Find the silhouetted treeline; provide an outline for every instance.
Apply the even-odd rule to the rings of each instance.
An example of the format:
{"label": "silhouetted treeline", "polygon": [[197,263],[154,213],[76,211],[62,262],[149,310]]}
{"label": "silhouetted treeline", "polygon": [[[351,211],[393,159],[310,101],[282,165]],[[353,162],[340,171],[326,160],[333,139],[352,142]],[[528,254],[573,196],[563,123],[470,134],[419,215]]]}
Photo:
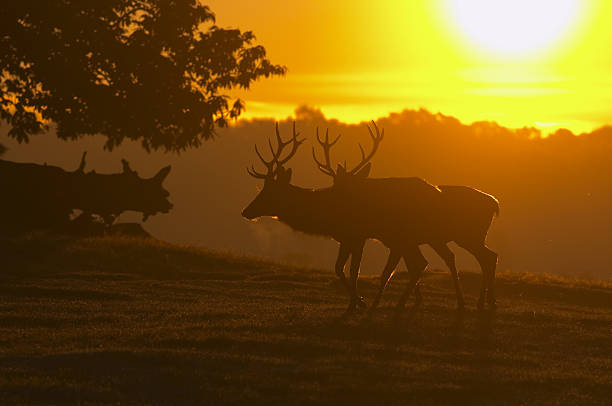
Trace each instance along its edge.
{"label": "silhouetted treeline", "polygon": [[[489,237],[489,245],[500,253],[500,270],[550,272],[608,279],[612,274],[608,265],[612,260],[612,218],[608,215],[612,202],[612,159],[612,128],[605,127],[579,137],[564,129],[546,138],[535,128],[512,130],[487,121],[466,125],[454,118],[422,110],[406,111],[377,120],[387,135],[373,161],[372,177],[420,176],[435,184],[458,184],[471,186],[495,195],[500,200],[501,214],[494,222]],[[3,159],[70,166],[83,149],[91,150],[89,160],[97,169],[110,171],[117,170],[118,157],[126,157],[152,175],[161,164],[173,163],[173,174],[166,180],[175,208],[171,214],[150,219],[149,229],[154,235],[167,240],[200,244],[211,248],[267,256],[294,263],[331,268],[336,254],[336,243],[298,234],[273,220],[264,220],[258,224],[249,223],[240,216],[240,211],[256,195],[259,182],[247,175],[246,167],[257,160],[252,147],[256,142],[263,146],[273,131],[274,120],[240,121],[235,127],[220,131],[217,139],[199,150],[189,151],[178,157],[159,154],[146,155],[137,144],[128,144],[111,153],[101,151],[102,139],[91,139],[68,144],[59,142],[52,137],[40,137],[27,146],[20,146],[2,136],[0,140],[9,147]],[[335,120],[328,120],[317,110],[302,106],[296,110],[298,130],[310,139],[292,161],[294,183],[306,187],[328,186],[330,180],[316,169],[310,152],[316,127],[330,128],[330,134],[344,134],[332,153],[332,160],[354,162],[360,159],[358,141],[367,146],[370,141],[365,125],[348,125]],[[372,242],[365,253],[363,271],[379,273],[384,264],[385,249]],[[459,254],[460,268],[477,269],[477,264]],[[281,122],[281,133],[289,134],[291,118]]]}

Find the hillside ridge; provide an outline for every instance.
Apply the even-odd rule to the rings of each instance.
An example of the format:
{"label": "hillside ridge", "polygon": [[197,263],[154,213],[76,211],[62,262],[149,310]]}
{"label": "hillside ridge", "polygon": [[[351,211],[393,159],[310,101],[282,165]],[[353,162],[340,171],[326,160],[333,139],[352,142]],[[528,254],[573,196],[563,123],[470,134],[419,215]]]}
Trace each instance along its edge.
{"label": "hillside ridge", "polygon": [[[481,275],[462,271],[461,279],[466,295],[467,312],[460,316],[455,310],[454,290],[447,272],[428,272],[422,283],[423,304],[418,310],[407,309],[399,323],[393,323],[393,308],[407,281],[402,271],[394,277],[372,321],[362,316],[341,318],[348,301],[332,270],[302,269],[263,260],[152,240],[114,237],[79,239],[36,235],[2,242],[0,282],[0,405],[53,404],[175,404],[179,405],[298,404],[492,404],[608,404],[612,383],[612,347],[609,342],[612,324],[612,289],[607,282],[573,281],[551,276],[501,272],[497,281],[499,310],[494,314],[475,310]],[[372,298],[378,285],[377,277],[361,277],[359,288],[366,298]]]}

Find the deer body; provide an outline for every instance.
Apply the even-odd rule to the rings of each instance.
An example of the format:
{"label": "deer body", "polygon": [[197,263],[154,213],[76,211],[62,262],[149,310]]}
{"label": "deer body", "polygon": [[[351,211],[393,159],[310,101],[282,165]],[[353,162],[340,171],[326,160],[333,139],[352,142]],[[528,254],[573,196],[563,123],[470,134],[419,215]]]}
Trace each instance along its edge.
{"label": "deer body", "polygon": [[409,244],[428,244],[435,245],[452,241],[459,242],[479,241],[485,237],[493,215],[498,213],[499,207],[496,199],[485,193],[466,186],[434,186],[419,178],[368,178],[354,183],[351,187],[337,187],[337,200],[345,202],[341,211],[348,221],[358,223],[359,233],[368,238],[378,239],[390,248],[403,246]]}
{"label": "deer body", "polygon": [[264,216],[275,217],[295,230],[308,234],[331,237],[339,242],[359,233],[359,228],[344,221],[339,212],[343,204],[338,198],[338,194],[329,188],[321,189],[308,189],[289,184],[282,188],[278,188],[274,194],[261,193],[248,207],[243,210],[242,215],[249,219]]}
{"label": "deer body", "polygon": [[362,234],[370,238],[378,239],[390,247],[408,244],[421,244],[440,239],[439,235],[443,232],[446,215],[443,211],[443,197],[441,191],[434,186],[419,178],[388,178],[372,179],[368,178],[359,181],[350,187],[334,187],[338,194],[338,200],[344,201],[345,216],[351,221],[358,223]]}
{"label": "deer body", "polygon": [[[415,287],[427,263],[418,249],[418,245],[429,244],[449,267],[455,287],[459,309],[464,308],[464,300],[458,278],[454,255],[446,243],[454,242],[474,255],[483,269],[483,284],[478,305],[482,309],[488,292],[490,307],[496,305],[493,284],[497,255],[486,247],[485,240],[494,215],[499,214],[499,205],[495,198],[478,190],[464,186],[433,186],[418,178],[395,178],[375,179],[368,178],[360,180],[356,179],[337,187],[338,193],[346,196],[349,202],[356,202],[360,204],[348,203],[355,212],[350,215],[364,228],[360,231],[368,238],[377,239],[390,248],[389,258],[381,276],[381,285],[370,311],[374,310],[380,301],[383,291],[399,261],[403,257],[411,276],[407,290],[398,304],[398,311],[403,307],[408,296]],[[417,290],[417,302],[421,300]]]}

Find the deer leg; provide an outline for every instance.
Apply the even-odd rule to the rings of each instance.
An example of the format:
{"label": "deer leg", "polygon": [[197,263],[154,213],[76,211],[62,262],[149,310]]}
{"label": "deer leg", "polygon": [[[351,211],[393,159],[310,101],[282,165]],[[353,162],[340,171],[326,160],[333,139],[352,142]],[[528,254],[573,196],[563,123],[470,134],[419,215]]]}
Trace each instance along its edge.
{"label": "deer leg", "polygon": [[350,254],[350,250],[346,245],[341,243],[339,249],[337,259],[335,265],[335,272],[338,277],[340,281],[347,291],[349,298],[351,297],[351,289],[347,280],[345,276],[344,269],[346,263]]}
{"label": "deer leg", "polygon": [[409,282],[396,307],[395,318],[396,322],[400,318],[406,302],[412,292],[415,291],[415,306],[418,306],[421,300],[420,290],[418,286],[419,282],[424,270],[428,264],[426,260],[422,255],[417,245],[405,250],[403,257],[410,274]]}
{"label": "deer leg", "polygon": [[479,298],[477,305],[478,310],[483,310],[485,307],[485,303],[487,292],[487,286],[489,282],[488,274],[483,269],[482,274],[482,281],[480,293]]}
{"label": "deer leg", "polygon": [[484,309],[485,296],[486,294],[486,300],[489,308],[493,309],[496,307],[495,286],[495,274],[498,255],[483,245],[482,247],[477,250],[475,254],[474,254],[480,265],[483,273],[483,286],[479,300],[479,309]]}
{"label": "deer leg", "polygon": [[483,277],[481,290],[477,308],[481,310],[485,308],[485,301],[487,301],[489,307],[493,309],[496,307],[495,286],[495,274],[498,255],[486,247],[483,242],[476,244],[462,243],[456,242],[462,247],[472,254],[477,260],[482,270]]}
{"label": "deer leg", "polygon": [[498,260],[498,255],[494,252],[489,249],[485,245],[485,251],[488,258],[487,260],[488,270],[488,286],[487,301],[489,308],[494,309],[496,308],[496,294],[495,290],[496,268]]}
{"label": "deer leg", "polygon": [[358,295],[357,290],[357,281],[359,274],[359,270],[363,252],[365,241],[360,241],[353,246],[351,254],[350,275],[350,280],[349,284],[351,291],[351,300],[348,307],[347,312],[350,313],[354,311],[357,305],[360,307],[364,307],[365,303],[364,299]]}
{"label": "deer leg", "polygon": [[475,257],[479,263],[482,273],[482,280],[480,293],[477,308],[482,311],[485,307],[485,300],[486,300],[489,282],[489,275],[488,268],[485,263],[480,259],[484,259],[481,254],[480,250],[477,248],[479,244],[459,244]]}
{"label": "deer leg", "polygon": [[451,276],[453,281],[456,292],[457,300],[457,306],[458,310],[463,311],[465,304],[463,294],[459,280],[458,273],[456,267],[455,261],[455,257],[454,253],[450,250],[446,244],[434,244],[436,245],[431,245],[432,247],[444,261],[451,272]]}
{"label": "deer leg", "polygon": [[[404,291],[397,304],[396,307],[394,319],[397,322],[400,318],[405,306],[405,304],[410,295],[414,290],[416,295],[417,295],[419,279],[420,279],[421,273],[415,274],[411,276],[408,284],[405,291]],[[420,290],[418,296],[420,299]]]}
{"label": "deer leg", "polygon": [[420,283],[420,278],[428,265],[427,260],[423,256],[418,246],[415,246],[405,250],[403,257],[409,274],[413,277],[417,277],[414,288],[415,300],[414,306],[417,307],[421,304],[422,298],[419,287]]}
{"label": "deer leg", "polygon": [[420,284],[421,286],[420,280],[416,283],[414,291],[415,297],[414,307],[415,309],[421,306],[423,300],[422,297],[420,290]]}
{"label": "deer leg", "polygon": [[387,262],[381,274],[380,279],[380,284],[378,292],[369,310],[368,316],[371,316],[373,312],[377,307],[380,301],[383,294],[385,288],[390,278],[397,266],[401,257],[399,253],[395,250],[391,249]]}

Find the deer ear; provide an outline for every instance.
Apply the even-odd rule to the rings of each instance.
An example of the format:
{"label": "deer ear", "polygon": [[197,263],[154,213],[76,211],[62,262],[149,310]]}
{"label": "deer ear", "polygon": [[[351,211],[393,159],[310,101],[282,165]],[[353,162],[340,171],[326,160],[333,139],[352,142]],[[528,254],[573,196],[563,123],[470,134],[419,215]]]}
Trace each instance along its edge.
{"label": "deer ear", "polygon": [[356,177],[360,179],[364,179],[368,177],[370,173],[371,169],[371,162],[368,162],[364,167],[355,174],[355,178]]}
{"label": "deer ear", "polygon": [[160,170],[152,179],[160,184],[163,183],[163,182],[170,172],[171,170],[171,165],[168,165]]}
{"label": "deer ear", "polygon": [[339,175],[344,175],[346,174],[346,170],[345,167],[339,164],[337,166],[336,174]]}

